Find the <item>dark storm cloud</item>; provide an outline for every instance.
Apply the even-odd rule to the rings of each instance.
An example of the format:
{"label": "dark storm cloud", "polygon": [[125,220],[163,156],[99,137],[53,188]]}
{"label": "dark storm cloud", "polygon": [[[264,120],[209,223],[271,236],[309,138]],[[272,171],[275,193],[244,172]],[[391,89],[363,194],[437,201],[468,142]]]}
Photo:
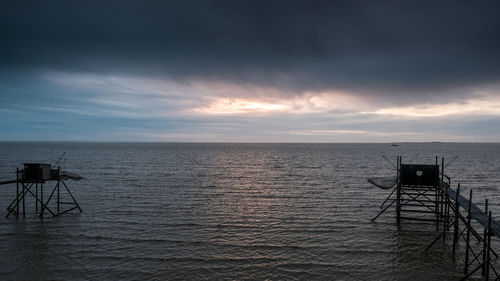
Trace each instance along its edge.
{"label": "dark storm cloud", "polygon": [[0,67],[7,69],[53,69],[65,71],[85,71],[101,73],[125,73],[133,75],[168,76],[178,79],[210,79],[277,87],[296,93],[306,90],[341,89],[381,95],[397,95],[403,100],[416,93],[430,96],[436,94],[468,95],[467,91],[455,91],[460,87],[497,83],[500,78],[500,1],[294,1],[205,1],[49,1],[11,1],[3,4],[0,20],[1,43],[0,48]]}

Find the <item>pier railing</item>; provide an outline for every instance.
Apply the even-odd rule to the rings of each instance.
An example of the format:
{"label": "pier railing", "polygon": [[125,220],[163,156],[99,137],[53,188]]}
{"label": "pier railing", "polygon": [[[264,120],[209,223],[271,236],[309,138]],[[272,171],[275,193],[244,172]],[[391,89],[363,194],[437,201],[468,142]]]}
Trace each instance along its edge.
{"label": "pier railing", "polygon": [[[455,255],[459,240],[463,240],[465,244],[464,271],[464,277],[460,280],[465,280],[471,277],[480,269],[484,280],[490,280],[490,276],[495,280],[500,280],[500,276],[495,267],[493,262],[492,255],[496,258],[500,257],[491,246],[491,239],[494,237],[500,238],[500,223],[492,219],[492,212],[488,210],[488,199],[485,200],[485,209],[483,210],[472,201],[473,191],[469,190],[469,199],[460,194],[460,184],[457,184],[456,190],[451,189],[449,177],[443,176],[447,178],[448,182],[440,181],[439,188],[440,197],[444,199],[439,201],[440,205],[438,216],[444,218],[444,222],[442,231],[429,245],[424,251],[427,251],[441,238],[446,241],[446,235],[453,227],[453,237],[452,250]],[[471,239],[475,239],[478,243],[471,243]],[[476,227],[472,224],[473,219],[476,223]],[[482,234],[480,230],[476,228],[482,228]]]}

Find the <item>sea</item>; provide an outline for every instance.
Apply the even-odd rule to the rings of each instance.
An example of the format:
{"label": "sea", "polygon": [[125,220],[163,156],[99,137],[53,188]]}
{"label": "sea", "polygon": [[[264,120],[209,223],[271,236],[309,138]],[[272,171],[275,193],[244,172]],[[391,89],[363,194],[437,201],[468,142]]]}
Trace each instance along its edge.
{"label": "sea", "polygon": [[[30,195],[26,199],[26,216],[6,216],[8,206],[15,197],[16,184],[0,185],[0,280],[458,280],[463,274],[463,243],[458,245],[457,255],[452,254],[450,239],[438,242],[428,251],[423,250],[439,234],[434,223],[403,222],[397,227],[394,208],[390,208],[375,221],[370,221],[380,210],[380,205],[390,192],[376,187],[366,181],[370,177],[395,175],[396,156],[401,155],[403,163],[433,164],[443,156],[453,189],[460,182],[463,194],[473,190],[473,201],[481,207],[488,198],[494,218],[500,217],[500,143],[400,143],[396,146],[389,143],[372,144],[226,143],[108,143],[86,142],[0,142],[0,181],[15,179],[17,168],[28,162],[48,163],[84,177],[81,181],[66,180],[66,184],[83,211],[74,210],[55,218],[47,213],[40,219],[35,211],[35,201]],[[46,199],[54,185],[54,181],[44,184]],[[61,188],[61,196],[68,199],[67,191]]]}

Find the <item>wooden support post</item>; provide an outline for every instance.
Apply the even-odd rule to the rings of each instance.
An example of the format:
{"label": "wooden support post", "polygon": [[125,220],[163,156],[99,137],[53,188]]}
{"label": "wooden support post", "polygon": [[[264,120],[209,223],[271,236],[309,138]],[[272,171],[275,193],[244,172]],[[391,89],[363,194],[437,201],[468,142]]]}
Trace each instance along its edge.
{"label": "wooden support post", "polygon": [[[441,215],[440,210],[442,205],[440,204],[441,194],[439,188],[439,184],[438,182],[435,188],[436,197],[435,195],[436,203],[436,219],[438,222]],[[435,165],[438,165],[438,156],[435,156]],[[436,223],[436,230],[438,230],[438,223]]]}
{"label": "wooden support post", "polygon": [[441,181],[444,182],[444,157],[442,157],[441,166]]}
{"label": "wooden support post", "polygon": [[398,156],[398,178],[396,196],[396,205],[397,219],[397,223],[398,227],[400,225],[401,211],[401,182],[400,178],[401,156]]}
{"label": "wooden support post", "polygon": [[59,177],[60,173],[60,167],[58,166],[57,183],[57,215],[59,215],[60,211],[60,175]]}
{"label": "wooden support post", "polygon": [[[483,236],[483,261],[482,272],[482,276],[485,276],[486,264],[485,262],[487,257],[486,250],[487,252],[487,229],[485,226]],[[486,199],[485,202],[485,215],[488,214],[488,199]]]}
{"label": "wooden support post", "polygon": [[392,200],[390,204],[389,204],[376,215],[371,221],[373,222],[383,213],[394,204],[395,201],[396,203],[396,200]]}
{"label": "wooden support post", "polygon": [[16,217],[20,216],[19,215],[19,170],[17,167],[16,174],[17,175],[16,182]]}
{"label": "wooden support post", "polygon": [[26,187],[25,186],[23,181],[22,186],[23,190],[22,203],[23,217],[25,217],[25,193],[24,191]]}
{"label": "wooden support post", "polygon": [[[35,188],[35,194],[36,196],[34,197],[38,198],[38,183],[37,181]],[[38,200],[35,200],[35,210],[37,214],[38,212]]]}
{"label": "wooden support post", "polygon": [[[438,185],[439,191],[441,195],[440,200],[441,207],[440,208],[441,219],[444,221],[445,215],[445,205],[444,201],[445,199],[445,195],[440,187],[443,182],[444,184],[444,157],[442,157],[441,170],[441,179]],[[445,229],[447,225],[444,223],[443,224],[443,229]],[[437,156],[436,158],[436,163],[437,161]]]}
{"label": "wooden support post", "polygon": [[485,280],[488,281],[489,279],[490,256],[491,246],[491,217],[492,213],[493,212],[489,211],[488,218],[487,241],[487,245],[486,260],[487,262],[485,266],[486,267],[485,272]]}
{"label": "wooden support post", "polygon": [[465,263],[464,274],[467,275],[468,275],[469,256],[470,240],[471,220],[471,215],[472,195],[472,190],[470,190],[470,194],[468,208],[467,226],[466,241],[466,246],[465,259]]}
{"label": "wooden support post", "polygon": [[40,217],[43,217],[44,210],[45,208],[45,204],[43,200],[43,184],[41,184],[40,187],[40,192],[41,206]]}
{"label": "wooden support post", "polygon": [[434,193],[435,206],[436,224],[436,231],[440,230],[439,229],[439,202],[438,189],[435,185],[435,195]]}
{"label": "wooden support post", "polygon": [[458,241],[458,232],[459,214],[459,205],[458,201],[460,190],[460,183],[459,183],[457,188],[455,202],[454,230],[453,245],[453,254],[455,254],[456,250],[456,245]]}
{"label": "wooden support post", "polygon": [[[448,184],[443,181],[442,182],[445,187],[445,191],[444,198],[445,202],[444,215],[444,230],[448,229],[449,223],[449,206],[450,202],[448,192],[449,186],[449,182]],[[447,240],[446,239],[446,231],[445,231],[443,237],[443,241]]]}
{"label": "wooden support post", "polygon": [[435,192],[434,193],[435,206],[436,224],[436,231],[440,230],[439,229],[439,221],[440,217],[439,210],[439,193],[438,186],[435,185],[434,188]]}
{"label": "wooden support post", "polygon": [[450,217],[450,206],[451,202],[450,198],[448,194],[448,189],[451,188],[451,179],[448,179],[448,185],[446,187],[446,191],[447,209],[446,214],[447,219],[447,223],[449,223]]}
{"label": "wooden support post", "polygon": [[444,200],[444,194],[440,187],[440,183],[437,187],[438,188],[440,204],[440,218],[442,222],[443,220],[443,230],[445,226],[444,221],[444,209],[445,211],[444,205],[445,207]]}

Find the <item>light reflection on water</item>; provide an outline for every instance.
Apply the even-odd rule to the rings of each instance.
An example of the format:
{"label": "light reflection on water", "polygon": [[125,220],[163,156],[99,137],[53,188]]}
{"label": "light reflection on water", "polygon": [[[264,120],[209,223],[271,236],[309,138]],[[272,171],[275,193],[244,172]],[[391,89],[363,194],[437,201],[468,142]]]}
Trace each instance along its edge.
{"label": "light reflection on water", "polygon": [[[403,224],[399,230],[396,226],[393,211],[379,218],[376,224],[370,222],[388,192],[369,186],[366,177],[394,174],[393,168],[382,159],[382,154],[392,160],[402,154],[404,162],[433,163],[436,155],[451,159],[458,154],[459,158],[446,172],[453,178],[463,183],[464,188],[475,188],[477,202],[489,197],[494,209],[499,210],[500,144],[402,144],[398,147],[381,144],[201,144],[51,143],[0,143],[0,179],[11,179],[20,163],[34,161],[54,163],[62,153],[67,152],[62,168],[84,175],[87,180],[69,183],[83,210],[83,214],[70,214],[41,221],[32,213],[24,219],[0,218],[0,268],[3,278],[14,280],[33,279],[98,280],[177,279],[283,279],[388,280],[456,280],[462,270],[462,259],[454,260],[448,247],[439,242],[430,252],[422,253],[423,249],[436,234],[434,225]],[[0,206],[3,211],[14,195],[14,186],[3,186],[0,190]]]}

